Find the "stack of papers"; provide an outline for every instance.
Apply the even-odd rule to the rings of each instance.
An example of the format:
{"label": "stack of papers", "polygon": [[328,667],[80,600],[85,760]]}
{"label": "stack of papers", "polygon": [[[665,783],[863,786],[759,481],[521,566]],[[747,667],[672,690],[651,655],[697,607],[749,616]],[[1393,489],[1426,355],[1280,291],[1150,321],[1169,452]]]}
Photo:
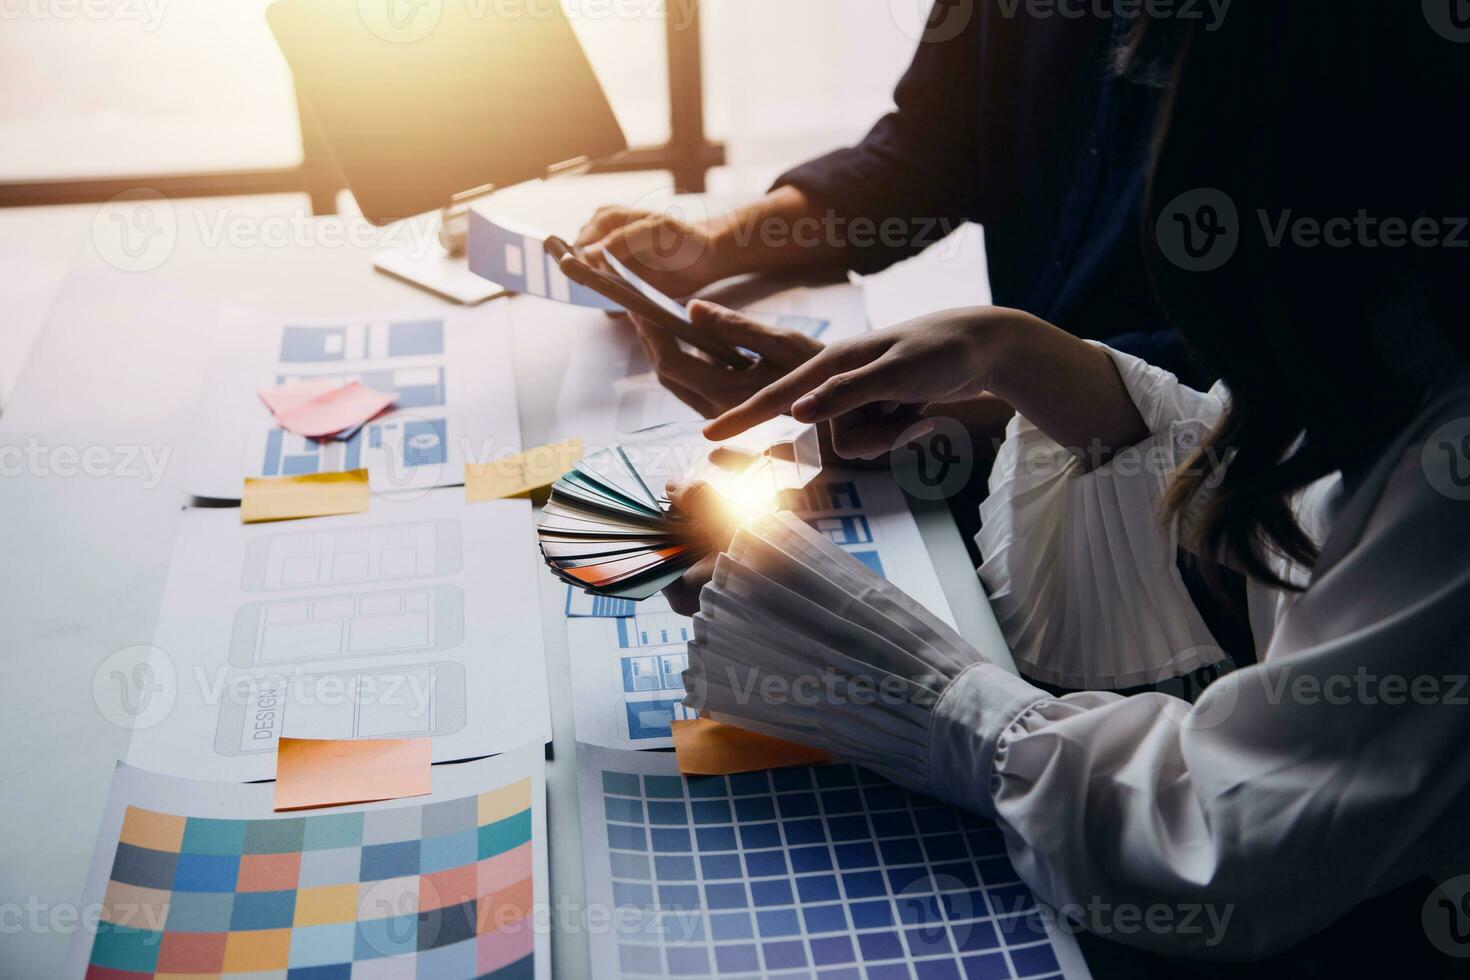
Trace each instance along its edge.
{"label": "stack of papers", "polygon": [[594,594],[634,600],[646,599],[679,577],[682,572],[709,552],[696,529],[688,520],[670,512],[667,497],[652,491],[619,445],[585,456],[576,467],[554,483],[538,529],[543,557],[560,579]]}

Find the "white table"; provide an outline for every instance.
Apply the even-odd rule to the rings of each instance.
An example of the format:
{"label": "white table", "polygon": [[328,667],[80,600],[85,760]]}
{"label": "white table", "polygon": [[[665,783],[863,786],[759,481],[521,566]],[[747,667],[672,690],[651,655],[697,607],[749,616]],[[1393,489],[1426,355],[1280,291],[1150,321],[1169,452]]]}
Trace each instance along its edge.
{"label": "white table", "polygon": [[[150,272],[121,272],[100,253],[87,209],[64,214],[81,247],[0,416],[0,447],[8,447],[0,490],[0,679],[5,752],[0,757],[0,961],[11,976],[54,976],[75,928],[78,898],[114,762],[126,755],[128,732],[108,722],[95,706],[92,683],[98,665],[114,651],[151,640],[180,510],[188,504],[185,482],[195,400],[216,312],[225,303],[306,315],[391,310],[425,302],[420,292],[371,270],[368,249],[336,241],[333,219],[300,220],[304,199],[280,197],[176,202],[177,239],[166,261]],[[561,587],[548,575],[542,577],[555,741],[548,772],[552,899],[580,906],[583,889],[577,811],[569,667],[560,607]],[[564,325],[521,316],[506,348],[515,356],[524,446],[545,442],[575,336]],[[916,517],[964,635],[992,643],[997,627],[943,503],[916,507]],[[666,178],[646,174],[571,180],[533,188],[496,204],[556,228],[609,200],[637,200]],[[586,935],[553,936],[554,966],[563,977],[588,976]],[[138,466],[142,448],[167,462],[156,486]],[[64,241],[52,251],[52,276],[57,256],[74,254]]]}

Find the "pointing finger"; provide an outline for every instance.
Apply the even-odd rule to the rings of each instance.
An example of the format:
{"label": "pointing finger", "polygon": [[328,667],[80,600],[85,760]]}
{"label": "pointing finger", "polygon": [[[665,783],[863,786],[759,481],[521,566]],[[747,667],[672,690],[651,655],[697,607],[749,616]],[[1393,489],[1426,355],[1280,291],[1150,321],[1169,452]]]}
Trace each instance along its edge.
{"label": "pointing finger", "polygon": [[880,336],[869,335],[829,347],[784,377],[753,395],[743,403],[731,409],[705,427],[704,434],[707,439],[718,440],[730,438],[760,423],[790,411],[793,404],[835,375],[855,369],[881,355],[887,344]]}

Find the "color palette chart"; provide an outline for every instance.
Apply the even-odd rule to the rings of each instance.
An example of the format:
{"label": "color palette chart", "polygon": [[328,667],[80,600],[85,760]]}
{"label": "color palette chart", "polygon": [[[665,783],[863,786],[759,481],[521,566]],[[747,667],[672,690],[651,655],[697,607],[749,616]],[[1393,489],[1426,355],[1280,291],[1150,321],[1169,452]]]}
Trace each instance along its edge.
{"label": "color palette chart", "polygon": [[[428,801],[317,811],[305,816],[270,815],[271,785],[228,785],[173,779],[120,765],[106,821],[94,863],[89,895],[100,890],[101,923],[73,957],[83,957],[77,974],[97,980],[216,975],[318,980],[491,977],[500,980],[531,980],[548,974],[545,935],[534,928],[533,910],[545,895],[544,787],[539,751],[516,773],[515,756],[435,769],[436,793]],[[457,796],[478,768],[485,791]]]}
{"label": "color palette chart", "polygon": [[999,829],[982,818],[917,795],[850,765],[801,767],[723,777],[681,777],[671,755],[608,750],[582,745],[578,758],[588,902],[613,909],[614,929],[592,936],[594,977],[817,977],[826,980],[986,980],[1017,977],[1087,977],[1088,973],[1072,937],[1049,926],[1008,861]]}

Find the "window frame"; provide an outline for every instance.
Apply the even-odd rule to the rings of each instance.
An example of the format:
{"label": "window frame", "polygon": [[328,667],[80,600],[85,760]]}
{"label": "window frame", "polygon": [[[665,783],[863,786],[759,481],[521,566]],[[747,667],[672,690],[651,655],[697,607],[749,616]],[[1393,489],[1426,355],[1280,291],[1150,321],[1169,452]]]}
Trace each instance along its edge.
{"label": "window frame", "polygon": [[[336,196],[346,186],[304,104],[297,98],[302,130],[303,161],[294,167],[50,180],[0,181],[0,207],[15,207],[104,202],[129,191],[148,188],[170,198],[209,197],[288,193],[308,193],[313,215],[330,215],[336,212]],[[725,164],[725,145],[707,139],[704,116],[700,12],[696,3],[686,23],[678,25],[672,17],[665,20],[671,136],[663,145],[636,147],[592,167],[593,172],[668,170],[680,191],[704,192],[708,170]]]}

